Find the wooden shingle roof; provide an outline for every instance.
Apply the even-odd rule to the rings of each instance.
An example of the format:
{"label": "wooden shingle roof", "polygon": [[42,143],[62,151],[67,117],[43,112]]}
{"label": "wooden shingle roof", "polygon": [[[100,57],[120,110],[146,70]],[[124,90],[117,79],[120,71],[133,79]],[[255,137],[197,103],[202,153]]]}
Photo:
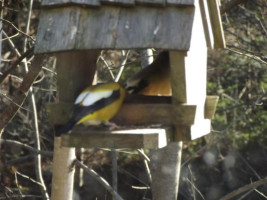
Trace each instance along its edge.
{"label": "wooden shingle roof", "polygon": [[[43,0],[42,4],[43,8],[40,17],[35,53],[44,53],[74,50],[99,49],[131,49],[152,48],[187,51],[190,47],[191,37],[195,11],[195,6],[201,6],[201,2],[205,2],[207,0]],[[204,29],[207,29],[206,34],[207,44],[212,47],[215,39],[221,41],[219,46],[223,46],[223,35],[220,29],[214,29],[219,33],[217,38],[212,36],[214,32],[209,28],[205,28],[205,24],[209,24],[208,20],[203,18],[213,18],[213,16],[206,15],[202,17],[204,21]],[[204,12],[209,12],[208,9],[203,8]],[[215,23],[220,19],[215,18]]]}
{"label": "wooden shingle roof", "polygon": [[45,6],[53,6],[67,4],[74,4],[86,6],[99,6],[107,4],[112,5],[120,5],[131,6],[143,4],[150,5],[160,6],[173,5],[179,6],[186,5],[194,5],[194,1],[196,0],[43,0],[42,5]]}

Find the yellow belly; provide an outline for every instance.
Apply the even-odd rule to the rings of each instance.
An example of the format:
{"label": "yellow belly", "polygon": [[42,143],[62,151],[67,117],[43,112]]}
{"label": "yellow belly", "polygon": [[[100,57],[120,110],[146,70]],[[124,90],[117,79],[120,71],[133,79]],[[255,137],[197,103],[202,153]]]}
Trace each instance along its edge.
{"label": "yellow belly", "polygon": [[87,115],[77,122],[76,125],[80,124],[89,125],[95,125],[100,124],[100,123],[109,121],[117,112],[119,108],[121,105],[122,101],[118,100],[120,101],[116,101],[109,105],[91,114]]}

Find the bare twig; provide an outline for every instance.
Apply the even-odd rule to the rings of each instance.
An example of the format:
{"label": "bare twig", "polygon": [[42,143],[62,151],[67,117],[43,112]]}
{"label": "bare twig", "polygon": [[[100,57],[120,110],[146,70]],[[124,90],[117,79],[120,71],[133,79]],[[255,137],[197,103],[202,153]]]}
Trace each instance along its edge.
{"label": "bare twig", "polygon": [[39,150],[28,145],[20,142],[19,141],[4,139],[2,139],[0,140],[1,144],[6,144],[11,145],[18,146],[22,148],[27,149],[27,150],[32,152],[33,153],[37,154],[41,154],[45,156],[53,156],[53,152],[47,151],[45,151]]}
{"label": "bare twig", "polygon": [[249,190],[254,189],[262,185],[267,184],[267,178],[263,179],[262,179],[258,181],[254,182],[251,183],[237,189],[221,198],[219,199],[222,200],[228,200],[232,199],[238,195]]}
{"label": "bare twig", "polygon": [[187,177],[187,180],[192,186],[199,194],[201,197],[201,198],[205,200],[204,196],[202,194],[199,190],[195,185],[196,184],[192,183]]}
{"label": "bare twig", "polygon": [[81,161],[75,160],[75,165],[84,169],[85,173],[87,173],[97,180],[108,192],[112,195],[115,200],[123,200],[123,198],[110,186],[108,182],[93,170],[88,168],[88,167],[80,162]]}
{"label": "bare twig", "polygon": [[101,59],[108,70],[112,78],[113,81],[115,78],[113,73],[111,69],[105,59],[101,56],[99,56],[99,59]]}
{"label": "bare twig", "polygon": [[[33,93],[33,89],[32,86],[30,86],[29,91],[30,101],[31,101],[34,126],[35,131],[34,132],[34,139],[35,147],[38,151],[39,150],[41,149],[40,140],[40,135],[39,131],[38,118],[37,109],[35,101],[35,97]],[[39,154],[37,154],[35,158],[35,172],[37,180],[41,185],[41,191],[43,199],[49,200],[50,199],[47,191],[46,186],[43,179],[41,163],[41,155]],[[28,35],[30,26],[30,21],[32,12],[33,0],[30,0],[29,6],[25,32],[27,36]],[[26,52],[27,52],[27,47],[28,37],[25,37],[24,42],[23,51]],[[26,73],[30,72],[29,71],[28,65],[27,62],[24,62],[24,68]]]}
{"label": "bare twig", "polygon": [[[38,57],[32,65],[31,69],[24,77],[23,81],[20,86],[18,90],[15,94],[13,100],[14,104],[12,104],[3,108],[3,110],[1,114],[0,123],[0,132],[3,130],[8,123],[14,116],[22,105],[26,97],[30,87],[33,83],[42,68],[42,65],[39,59],[40,59],[44,58],[42,56],[38,56]],[[19,105],[21,106],[16,106]]]}
{"label": "bare twig", "polygon": [[9,69],[4,72],[3,73],[0,77],[0,85],[6,77],[14,70],[18,67],[16,66],[21,63],[25,58],[30,57],[33,55],[33,50],[35,49],[31,48],[29,49],[25,52],[13,63]]}
{"label": "bare twig", "polygon": [[[118,170],[117,155],[117,154],[115,149],[111,149],[112,166],[112,185],[113,189],[117,192],[118,188],[118,172],[117,174]],[[115,200],[114,196],[113,199]]]}
{"label": "bare twig", "polygon": [[3,34],[6,38],[8,42],[8,43],[12,50],[14,50],[17,55],[17,56],[21,56],[20,52],[18,50],[15,45],[10,38],[11,37],[8,37],[7,33],[3,30],[2,32]]}
{"label": "bare twig", "polygon": [[149,183],[151,184],[152,182],[152,178],[150,170],[149,165],[150,160],[146,154],[145,154],[143,149],[137,149],[137,150],[140,156],[141,155],[144,159],[144,163],[148,178]]}
{"label": "bare twig", "polygon": [[28,176],[17,171],[16,170],[16,174],[17,174],[26,179],[33,183],[38,184],[36,185],[42,186],[42,184]]}
{"label": "bare twig", "polygon": [[0,197],[0,200],[15,199],[19,199],[26,198],[24,199],[28,198],[27,199],[31,198],[34,199],[41,198],[41,196],[35,195],[12,195],[8,197]]}
{"label": "bare twig", "polygon": [[222,14],[223,14],[230,11],[230,10],[234,8],[243,2],[247,0],[231,0],[231,1],[226,4],[226,5],[222,7],[220,11],[221,13]]}
{"label": "bare twig", "polygon": [[0,17],[0,21],[1,21],[10,25],[17,31],[28,38],[29,38],[33,41],[35,41],[33,37],[30,36],[26,33],[22,31],[18,28],[11,22],[5,19],[1,18]]}
{"label": "bare twig", "polygon": [[116,82],[118,82],[124,69],[125,65],[127,61],[128,57],[130,51],[128,50],[125,54],[125,51],[122,51],[122,56],[120,65],[119,70],[119,71],[116,75],[115,79],[113,80]]}
{"label": "bare twig", "polygon": [[245,53],[231,49],[227,47],[225,48],[230,51],[239,55],[245,56],[261,63],[267,65],[267,62],[266,62],[259,57],[257,56],[246,53]]}
{"label": "bare twig", "polygon": [[18,36],[20,34],[18,33],[15,34],[11,36],[5,37],[7,38],[2,38],[1,41],[2,42],[6,40],[8,40]]}

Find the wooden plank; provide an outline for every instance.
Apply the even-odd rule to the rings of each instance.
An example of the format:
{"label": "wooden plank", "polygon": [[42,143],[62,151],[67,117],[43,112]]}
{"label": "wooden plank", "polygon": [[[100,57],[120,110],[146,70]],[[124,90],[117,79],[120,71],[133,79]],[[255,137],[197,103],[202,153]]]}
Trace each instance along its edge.
{"label": "wooden plank", "polygon": [[[179,125],[181,124],[190,125],[194,124],[196,110],[196,106],[192,105],[183,105],[161,104],[123,104],[123,105],[115,117],[111,121],[116,123],[116,124],[124,126],[143,125],[149,126],[153,124],[166,125],[171,125],[175,124]],[[71,116],[71,111],[72,103],[61,103],[59,104],[47,104],[46,108],[50,122],[58,125],[65,124]]]}
{"label": "wooden plank", "polygon": [[192,105],[176,105],[174,106],[170,104],[124,104],[121,108],[117,114],[112,120],[116,123],[122,125],[150,125],[154,124],[167,125],[182,124],[186,124],[190,125],[194,123],[195,116],[196,106]]}
{"label": "wooden plank", "polygon": [[169,55],[170,55],[171,78],[172,92],[172,98],[173,102],[178,103],[185,103],[187,102],[186,89],[186,81],[185,60],[186,52],[176,51],[170,51]]}
{"label": "wooden plank", "polygon": [[131,94],[127,94],[125,98],[124,103],[129,104],[139,104],[137,103],[147,104],[145,103],[149,104],[153,103],[158,104],[171,104],[171,100],[172,100],[171,96],[151,96]]}
{"label": "wooden plank", "polygon": [[134,6],[135,4],[135,0],[100,0],[103,5],[108,4],[116,6],[116,5],[129,6]]}
{"label": "wooden plank", "polygon": [[37,36],[35,49],[35,53],[54,52],[60,49],[65,51],[74,49],[77,35],[78,31],[78,26],[80,15],[80,8],[56,8],[54,9],[44,10],[41,12],[39,24],[37,32],[38,32]]}
{"label": "wooden plank", "polygon": [[193,16],[194,8],[180,8],[168,7],[163,9],[159,8],[149,7],[151,8],[143,7],[137,7],[137,6],[130,10],[125,9],[121,9],[119,22],[118,20],[117,38],[119,38],[116,43],[116,48],[122,49],[129,48],[145,48],[152,47],[162,49],[172,49],[185,50],[189,49],[191,31]]}
{"label": "wooden plank", "polygon": [[100,4],[100,0],[42,0],[42,4],[41,5],[46,7],[50,6],[49,7],[57,6],[72,5],[90,6],[99,6]]}
{"label": "wooden plank", "polygon": [[170,5],[174,5],[178,6],[185,5],[194,5],[195,4],[195,0],[166,0],[167,4]]}
{"label": "wooden plank", "polygon": [[218,96],[207,96],[206,99],[205,103],[205,107],[204,118],[207,119],[212,119],[214,116],[216,109],[216,108],[219,98]]}
{"label": "wooden plank", "polygon": [[131,8],[107,6],[102,6],[98,9],[77,7],[70,7],[46,9],[41,12],[35,49],[35,53],[44,53],[71,50],[74,49],[80,50],[91,49],[122,49],[145,48],[152,47],[162,49],[169,49],[188,50],[190,44],[194,10],[192,7],[188,8],[168,7],[164,9],[156,7],[142,7],[138,6]]}
{"label": "wooden plank", "polygon": [[82,90],[90,85],[92,85],[95,73],[96,67],[95,63],[97,59],[100,52],[98,51],[71,51],[67,52],[54,54],[57,56],[57,75],[58,73],[57,82],[57,95],[59,100],[65,102],[73,102],[74,100]]}
{"label": "wooden plank", "polygon": [[218,1],[212,0],[207,0],[208,4],[210,16],[212,27],[214,38],[214,47],[217,48],[225,48],[226,46],[225,41],[223,28],[221,18],[220,11],[218,3]]}
{"label": "wooden plank", "polygon": [[156,128],[151,129],[151,128],[120,130],[112,131],[97,129],[99,130],[89,129],[85,130],[85,128],[81,129],[82,128],[75,128],[71,134],[65,135],[62,136],[62,146],[71,147],[98,148],[131,148],[135,149],[142,148],[154,149],[161,148],[167,145],[169,138],[170,134],[167,134],[166,130],[161,128],[155,129]]}
{"label": "wooden plank", "polygon": [[135,0],[136,4],[143,5],[158,6],[165,6],[166,4],[165,0]]}
{"label": "wooden plank", "polygon": [[203,26],[205,34],[206,41],[207,47],[212,48],[213,48],[214,44],[214,39],[211,24],[210,20],[210,16],[208,8],[207,1],[205,0],[199,0],[200,9],[201,13]]}
{"label": "wooden plank", "polygon": [[164,6],[167,4],[173,6],[193,6],[195,2],[195,0],[149,0],[43,0],[42,2],[42,6],[53,6],[57,5],[58,6],[66,4],[77,4],[89,6],[98,6],[100,5],[100,1],[104,3],[102,4],[121,5],[135,5],[136,2],[136,4],[145,5],[157,5]]}

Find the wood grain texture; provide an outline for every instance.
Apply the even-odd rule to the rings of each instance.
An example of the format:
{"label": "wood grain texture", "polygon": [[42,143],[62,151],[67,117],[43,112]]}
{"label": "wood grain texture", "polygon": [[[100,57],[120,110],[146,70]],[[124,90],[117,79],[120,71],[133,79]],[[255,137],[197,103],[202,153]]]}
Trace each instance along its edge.
{"label": "wood grain texture", "polygon": [[168,134],[166,130],[161,128],[157,129],[146,128],[140,129],[132,129],[111,131],[103,129],[104,130],[98,129],[99,130],[80,128],[75,128],[70,135],[62,135],[62,146],[70,147],[97,148],[116,148],[114,149],[123,148],[129,148],[136,149],[141,148],[154,149],[161,148],[167,145],[169,138],[170,134]]}
{"label": "wood grain texture", "polygon": [[225,41],[223,28],[221,18],[220,11],[218,3],[218,1],[212,0],[207,0],[209,9],[211,24],[212,24],[212,28],[214,37],[214,48],[225,48],[226,46]]}
{"label": "wood grain texture", "polygon": [[195,4],[195,0],[166,0],[167,4],[172,5],[180,6],[183,5],[194,5]]}
{"label": "wood grain texture", "polygon": [[69,5],[73,5],[77,4],[75,5],[91,6],[100,6],[100,0],[42,0],[42,6],[60,6]]}
{"label": "wood grain texture", "polygon": [[69,7],[48,9],[44,9],[41,14],[39,23],[35,53],[44,53],[71,50],[100,49],[121,49],[144,48],[152,47],[162,49],[170,49],[189,50],[194,10],[192,7],[188,8],[168,7],[164,9],[156,7],[144,7],[138,6],[131,8],[104,6],[98,9],[77,7]]}
{"label": "wood grain texture", "polygon": [[210,18],[210,14],[208,8],[207,1],[205,0],[199,0],[199,3],[201,14],[203,26],[205,32],[205,36],[206,42],[207,47],[212,48],[214,47],[214,39],[211,24]]}
{"label": "wood grain texture", "polygon": [[208,96],[206,97],[205,106],[205,110],[204,115],[205,119],[213,119],[214,117],[214,113],[215,115],[216,108],[219,98],[219,96]]}
{"label": "wood grain texture", "polygon": [[68,51],[70,52],[59,53],[55,54],[57,58],[57,72],[58,76],[57,83],[57,93],[59,101],[68,102],[73,102],[74,100],[81,91],[92,84],[94,78],[96,67],[95,63],[100,52],[96,51]]}
{"label": "wood grain texture", "polygon": [[131,6],[136,4],[147,5],[157,6],[158,5],[165,6],[166,4],[175,6],[194,5],[194,0],[43,0],[42,2],[42,6],[56,6],[54,5],[61,6],[66,4],[70,5],[73,4],[89,6],[94,6],[103,4],[118,5],[131,5]]}
{"label": "wood grain texture", "polygon": [[101,0],[101,4],[107,4],[115,6],[117,5],[128,6],[134,6],[135,4],[135,0]]}
{"label": "wood grain texture", "polygon": [[135,0],[136,4],[144,5],[157,6],[164,6],[166,5],[166,1],[164,0]]}
{"label": "wood grain texture", "polygon": [[[172,125],[174,124],[179,125],[183,124],[186,125],[190,125],[194,124],[196,108],[196,106],[192,105],[183,105],[161,104],[149,104],[123,104],[121,108],[115,117],[111,121],[119,125],[126,126],[134,126],[143,125],[147,126],[159,124],[162,125]],[[59,104],[48,104],[46,107],[49,119],[51,123],[59,125],[66,123],[71,116],[71,111],[72,103],[61,103]]]}

